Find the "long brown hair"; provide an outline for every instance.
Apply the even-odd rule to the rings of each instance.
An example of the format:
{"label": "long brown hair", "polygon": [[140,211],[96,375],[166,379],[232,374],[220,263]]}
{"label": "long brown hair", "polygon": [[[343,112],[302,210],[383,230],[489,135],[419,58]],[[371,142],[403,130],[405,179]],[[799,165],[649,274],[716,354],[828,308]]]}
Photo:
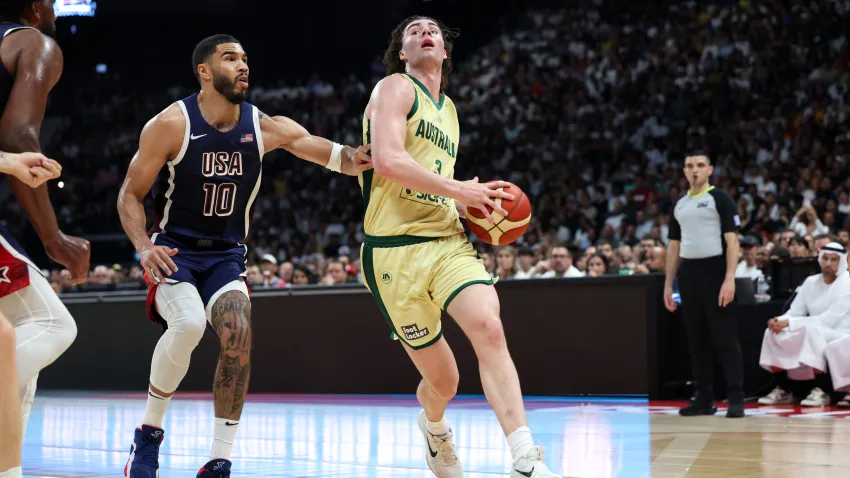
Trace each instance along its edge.
{"label": "long brown hair", "polygon": [[442,34],[447,57],[443,62],[442,69],[441,89],[444,89],[448,83],[448,76],[452,69],[452,56],[453,42],[459,35],[459,31],[448,27],[438,20],[425,16],[411,16],[404,20],[395,27],[391,33],[388,46],[384,53],[383,62],[387,76],[398,73],[404,73],[406,70],[406,64],[399,56],[403,43],[403,39],[407,26],[413,22],[419,20],[429,20],[436,23]]}
{"label": "long brown hair", "polygon": [[509,253],[512,257],[511,267],[509,271],[507,271],[507,276],[504,278],[512,278],[518,273],[517,258],[517,250],[513,246],[509,245],[504,245],[496,248],[495,255],[495,262],[497,272],[499,269],[499,259],[498,257],[500,252],[505,251]]}

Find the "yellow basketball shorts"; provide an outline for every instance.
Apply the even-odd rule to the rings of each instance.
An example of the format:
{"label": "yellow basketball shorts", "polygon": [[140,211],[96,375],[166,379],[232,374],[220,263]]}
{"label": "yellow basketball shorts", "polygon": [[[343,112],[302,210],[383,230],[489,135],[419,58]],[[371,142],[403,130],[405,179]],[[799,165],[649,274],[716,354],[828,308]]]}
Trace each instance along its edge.
{"label": "yellow basketball shorts", "polygon": [[361,248],[361,264],[364,283],[372,294],[392,331],[391,338],[401,340],[414,349],[422,349],[436,342],[442,335],[441,310],[446,310],[450,302],[465,288],[474,284],[494,284],[495,280],[491,278],[469,241],[462,233],[448,237],[430,238],[411,236],[397,236],[383,237],[367,236]]}

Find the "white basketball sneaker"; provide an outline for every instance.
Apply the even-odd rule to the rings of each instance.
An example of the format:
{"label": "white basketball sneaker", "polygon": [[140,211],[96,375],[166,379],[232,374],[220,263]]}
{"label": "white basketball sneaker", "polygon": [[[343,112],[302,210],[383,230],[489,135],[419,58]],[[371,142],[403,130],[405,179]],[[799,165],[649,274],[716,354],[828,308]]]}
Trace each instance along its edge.
{"label": "white basketball sneaker", "polygon": [[830,404],[830,396],[824,392],[819,388],[814,388],[811,392],[806,399],[801,401],[801,406],[808,407],[819,407],[826,406]]}
{"label": "white basketball sneaker", "polygon": [[511,478],[563,478],[550,471],[544,462],[544,451],[542,446],[535,446],[525,455],[515,461],[511,473]]}
{"label": "white basketball sneaker", "polygon": [[766,396],[759,398],[758,403],[762,405],[775,405],[794,404],[794,398],[792,394],[777,386]]}
{"label": "white basketball sneaker", "polygon": [[418,425],[424,436],[426,441],[426,462],[428,466],[437,478],[463,478],[463,473],[462,466],[452,441],[453,435],[451,430],[444,436],[434,436],[426,429],[426,418],[424,410],[420,414],[418,420]]}

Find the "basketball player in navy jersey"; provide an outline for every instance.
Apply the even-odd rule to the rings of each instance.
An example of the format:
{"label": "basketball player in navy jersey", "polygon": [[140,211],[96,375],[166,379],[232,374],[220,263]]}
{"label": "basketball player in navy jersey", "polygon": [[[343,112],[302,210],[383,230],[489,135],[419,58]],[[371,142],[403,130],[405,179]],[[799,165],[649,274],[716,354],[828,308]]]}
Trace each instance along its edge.
{"label": "basketball player in navy jersey", "polygon": [[[192,61],[202,91],[171,105],[147,123],[141,134],[138,154],[132,160],[117,202],[122,224],[141,257],[141,263],[150,281],[148,311],[152,320],[165,324],[166,330],[154,350],[146,412],[137,430],[124,477],[153,478],[158,476],[158,449],[164,438],[163,419],[167,405],[188,370],[191,354],[209,325],[220,341],[220,358],[213,387],[215,415],[214,436],[210,461],[198,472],[197,477],[230,477],[230,454],[248,389],[252,340],[250,322],[251,306],[245,281],[247,247],[240,243],[248,236],[252,205],[260,189],[263,155],[280,147],[301,158],[353,177],[372,166],[363,146],[355,150],[309,134],[303,127],[286,117],[269,117],[245,101],[249,75],[247,55],[238,41],[227,35],[216,35],[198,43]],[[143,199],[153,189],[155,226],[148,236]]]}
{"label": "basketball player in navy jersey", "polygon": [[[0,150],[16,153],[40,152],[39,135],[49,93],[61,75],[63,66],[62,53],[55,41],[55,17],[52,0],[0,0],[0,146]],[[13,326],[16,343],[16,371],[22,415],[21,427],[25,431],[39,372],[52,363],[69,347],[76,337],[76,327],[73,318],[19,243],[0,225],[0,310]],[[35,188],[14,176],[6,176],[6,180],[40,238],[49,257],[67,267],[76,283],[86,279],[89,269],[90,244],[85,240],[64,235],[59,229],[54,211],[44,184]]]}

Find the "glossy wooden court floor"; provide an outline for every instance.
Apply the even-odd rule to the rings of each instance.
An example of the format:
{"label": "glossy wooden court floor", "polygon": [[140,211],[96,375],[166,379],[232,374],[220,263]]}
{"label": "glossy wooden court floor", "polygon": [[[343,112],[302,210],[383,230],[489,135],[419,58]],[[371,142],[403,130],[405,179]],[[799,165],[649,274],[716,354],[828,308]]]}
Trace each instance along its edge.
{"label": "glossy wooden court floor", "polygon": [[[850,476],[850,411],[780,407],[751,409],[747,419],[725,419],[720,411],[716,417],[680,418],[675,414],[677,404],[627,400],[527,399],[530,426],[538,443],[545,446],[549,467],[567,477],[800,477],[805,478]],[[405,478],[430,476],[424,461],[424,443],[415,421],[418,409],[413,396],[338,396],[262,395],[250,397],[240,424],[233,457],[235,477]],[[144,395],[43,394],[36,401],[25,438],[24,471],[26,477],[121,477],[134,429],[144,411]],[[208,459],[213,429],[213,407],[208,395],[180,395],[173,400],[165,423],[166,437],[160,458],[162,478],[191,478]],[[509,452],[495,416],[481,397],[465,397],[455,401],[448,413],[468,478],[507,476],[511,466]]]}

